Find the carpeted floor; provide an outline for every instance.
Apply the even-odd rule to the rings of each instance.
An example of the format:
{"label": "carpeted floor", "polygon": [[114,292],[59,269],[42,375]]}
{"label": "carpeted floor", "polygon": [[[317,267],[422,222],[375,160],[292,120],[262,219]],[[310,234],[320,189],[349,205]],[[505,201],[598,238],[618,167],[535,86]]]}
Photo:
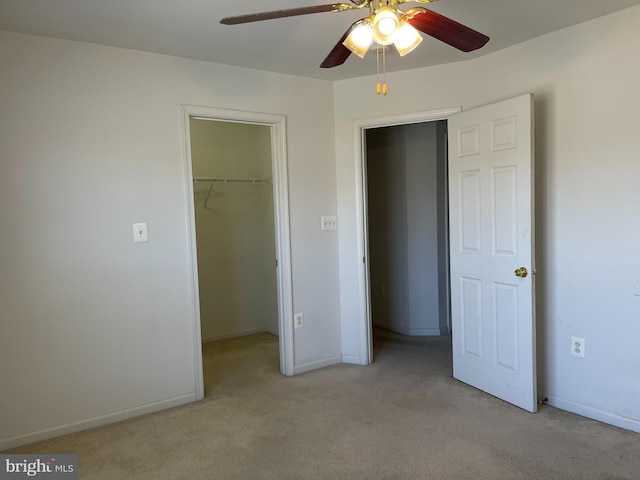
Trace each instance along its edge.
{"label": "carpeted floor", "polygon": [[79,453],[81,479],[119,480],[306,479],[628,479],[640,479],[640,435],[609,426],[545,406],[534,416],[452,379],[449,338],[406,337],[382,331],[376,331],[375,363],[369,367],[339,365],[289,378],[278,373],[278,339],[266,333],[204,345],[205,401],[115,424],[15,449],[6,453]]}

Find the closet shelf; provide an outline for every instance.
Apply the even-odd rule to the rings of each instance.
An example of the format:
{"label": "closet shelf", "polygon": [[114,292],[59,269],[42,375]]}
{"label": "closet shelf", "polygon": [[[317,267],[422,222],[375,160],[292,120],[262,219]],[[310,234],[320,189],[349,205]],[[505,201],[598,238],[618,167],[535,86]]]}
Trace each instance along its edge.
{"label": "closet shelf", "polygon": [[224,178],[212,177],[214,178],[206,177],[193,177],[193,183],[213,184],[216,183],[232,183],[265,184],[270,184],[272,180],[261,178]]}
{"label": "closet shelf", "polygon": [[213,185],[216,184],[271,184],[271,180],[262,178],[229,178],[207,177],[193,177],[193,184],[209,184],[209,187],[203,208],[206,209],[213,190]]}

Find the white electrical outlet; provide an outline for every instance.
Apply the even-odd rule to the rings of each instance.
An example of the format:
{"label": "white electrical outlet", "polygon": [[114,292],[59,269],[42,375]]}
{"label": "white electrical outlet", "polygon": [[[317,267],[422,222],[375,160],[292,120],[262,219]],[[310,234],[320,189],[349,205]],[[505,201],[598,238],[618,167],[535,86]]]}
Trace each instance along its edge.
{"label": "white electrical outlet", "polygon": [[294,315],[294,328],[297,329],[304,327],[304,318],[302,313],[298,313]]}
{"label": "white electrical outlet", "polygon": [[571,340],[571,355],[578,357],[585,358],[585,338],[573,337],[572,335]]}

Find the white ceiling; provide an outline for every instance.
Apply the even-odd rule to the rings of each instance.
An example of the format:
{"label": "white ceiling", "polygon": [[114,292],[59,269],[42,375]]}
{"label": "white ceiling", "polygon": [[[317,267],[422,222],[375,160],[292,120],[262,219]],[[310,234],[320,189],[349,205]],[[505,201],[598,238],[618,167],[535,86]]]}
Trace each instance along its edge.
{"label": "white ceiling", "polygon": [[[363,61],[352,54],[344,65],[329,69],[320,69],[319,65],[349,26],[367,13],[367,9],[336,13],[323,13],[231,26],[218,24],[222,17],[289,8],[330,3],[326,0],[272,0],[268,2],[249,0],[0,0],[0,30],[33,34],[141,50],[294,75],[333,80],[358,77],[375,73],[375,55],[368,55]],[[477,52],[463,53],[426,35],[425,40],[415,51],[403,58],[394,53],[387,57],[387,71],[402,70],[459,61],[484,55],[550,32],[639,4],[640,0],[441,0],[426,7],[483,33],[491,38],[488,44]],[[424,5],[409,1],[403,8]]]}

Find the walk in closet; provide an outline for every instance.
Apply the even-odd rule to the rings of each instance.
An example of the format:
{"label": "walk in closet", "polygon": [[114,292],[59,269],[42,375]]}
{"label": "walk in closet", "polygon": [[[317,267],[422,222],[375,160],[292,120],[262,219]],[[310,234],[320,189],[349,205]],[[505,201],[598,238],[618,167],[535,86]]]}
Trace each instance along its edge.
{"label": "walk in closet", "polygon": [[190,127],[200,309],[202,343],[266,331],[278,335],[277,287],[275,265],[275,235],[272,180],[271,131],[270,126],[201,119],[190,119]]}
{"label": "walk in closet", "polygon": [[368,129],[366,134],[367,209],[368,213],[368,241],[370,264],[370,290],[372,322],[375,326],[406,335],[421,336],[436,336],[448,334],[447,219],[446,164],[446,120]]}

